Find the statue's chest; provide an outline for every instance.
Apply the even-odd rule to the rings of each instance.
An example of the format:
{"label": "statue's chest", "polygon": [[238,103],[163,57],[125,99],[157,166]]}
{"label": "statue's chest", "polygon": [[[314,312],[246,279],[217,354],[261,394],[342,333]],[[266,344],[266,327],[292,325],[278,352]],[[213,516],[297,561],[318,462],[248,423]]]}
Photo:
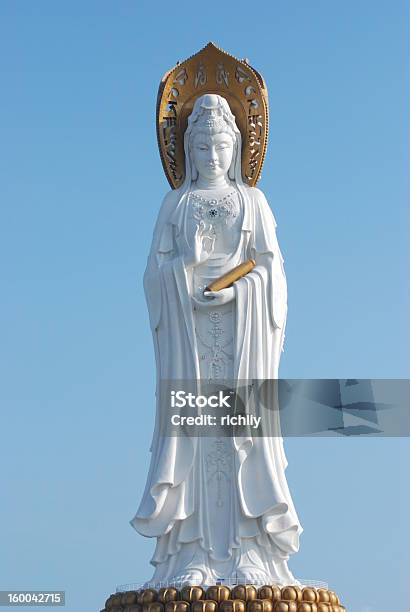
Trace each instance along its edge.
{"label": "statue's chest", "polygon": [[203,222],[209,235],[215,237],[215,251],[221,251],[230,250],[237,241],[240,235],[242,220],[242,207],[236,190],[233,190],[219,198],[206,198],[194,192],[190,194],[188,206],[188,218],[191,231],[195,232],[198,223]]}

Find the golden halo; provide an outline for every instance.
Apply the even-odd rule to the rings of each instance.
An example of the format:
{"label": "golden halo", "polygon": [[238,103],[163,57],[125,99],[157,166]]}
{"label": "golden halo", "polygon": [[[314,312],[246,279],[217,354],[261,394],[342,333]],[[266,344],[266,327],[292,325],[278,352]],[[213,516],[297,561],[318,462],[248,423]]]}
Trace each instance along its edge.
{"label": "golden halo", "polygon": [[200,51],[166,73],[160,83],[157,102],[157,136],[161,159],[166,176],[173,190],[180,187],[185,177],[184,136],[188,118],[191,113],[196,99],[207,93],[214,93],[225,97],[234,115],[242,137],[242,175],[244,182],[251,186],[255,185],[260,176],[267,146],[268,128],[268,97],[265,83],[261,75],[244,60],[239,60],[223,51],[210,42]]}

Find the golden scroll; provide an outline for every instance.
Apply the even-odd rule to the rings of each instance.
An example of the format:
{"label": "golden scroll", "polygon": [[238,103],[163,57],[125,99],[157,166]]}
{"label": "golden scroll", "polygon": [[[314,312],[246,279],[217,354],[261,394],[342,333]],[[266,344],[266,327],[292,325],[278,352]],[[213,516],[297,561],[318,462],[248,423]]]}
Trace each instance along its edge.
{"label": "golden scroll", "polygon": [[214,291],[216,292],[229,287],[235,282],[250,272],[255,267],[256,263],[254,259],[250,259],[235,267],[231,270],[212,282],[206,287],[205,291]]}

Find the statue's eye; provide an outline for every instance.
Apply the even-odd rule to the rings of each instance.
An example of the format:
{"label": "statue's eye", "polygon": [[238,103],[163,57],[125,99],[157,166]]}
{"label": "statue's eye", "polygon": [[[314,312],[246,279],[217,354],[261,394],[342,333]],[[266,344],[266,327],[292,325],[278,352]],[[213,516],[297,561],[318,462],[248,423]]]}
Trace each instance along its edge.
{"label": "statue's eye", "polygon": [[220,144],[219,144],[217,148],[218,150],[222,150],[228,148],[229,148],[229,144],[227,143],[222,143]]}
{"label": "statue's eye", "polygon": [[198,149],[202,151],[204,151],[208,149],[208,148],[205,144],[201,144],[197,146]]}

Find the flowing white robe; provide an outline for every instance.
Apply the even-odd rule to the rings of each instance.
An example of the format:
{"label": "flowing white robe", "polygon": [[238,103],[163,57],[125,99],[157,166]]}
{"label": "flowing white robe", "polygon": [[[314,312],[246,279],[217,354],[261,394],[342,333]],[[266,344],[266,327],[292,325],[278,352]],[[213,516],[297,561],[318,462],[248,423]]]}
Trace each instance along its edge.
{"label": "flowing white robe", "polygon": [[[199,380],[201,376],[191,296],[192,270],[185,269],[181,249],[187,204],[177,190],[166,196],[159,214],[144,279],[144,284],[154,342],[157,371],[157,401],[156,420],[151,449],[152,457],[145,490],[138,510],[131,523],[141,535],[157,538],[157,546],[152,562],[155,566],[168,562],[180,550],[182,542],[197,541],[204,550],[208,549],[206,510],[198,495],[198,481],[201,477],[196,459],[200,439],[193,437],[163,437],[169,413],[169,396],[160,382],[166,380]],[[287,292],[283,261],[277,241],[274,217],[262,192],[255,188],[243,187],[245,198],[241,232],[242,249],[246,257],[255,259],[257,264],[253,271],[235,283],[235,324],[233,350],[233,372],[235,380],[276,379],[284,337],[287,309]],[[281,436],[253,436],[233,439],[236,454],[235,471],[236,490],[242,521],[257,521],[260,528],[255,538],[265,557],[275,561],[286,560],[299,549],[299,536],[302,530],[289,491],[285,475],[287,463]],[[278,412],[271,412],[271,422],[261,422],[267,434],[278,431]]]}

